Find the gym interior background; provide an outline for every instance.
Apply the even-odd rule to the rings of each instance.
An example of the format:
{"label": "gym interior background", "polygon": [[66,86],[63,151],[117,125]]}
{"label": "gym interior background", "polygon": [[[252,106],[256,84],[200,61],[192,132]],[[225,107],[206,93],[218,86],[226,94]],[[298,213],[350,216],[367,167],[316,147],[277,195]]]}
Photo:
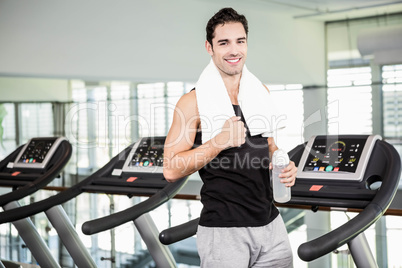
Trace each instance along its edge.
{"label": "gym interior background", "polygon": [[[73,145],[73,155],[62,176],[50,185],[53,189],[42,190],[21,202],[26,204],[55,194],[56,189],[71,186],[96,171],[128,145],[145,136],[166,135],[171,123],[173,108],[179,97],[192,88],[209,59],[204,47],[206,21],[221,8],[229,5],[247,16],[249,23],[249,49],[247,67],[267,85],[278,102],[288,127],[277,135],[278,147],[290,150],[313,135],[326,134],[379,134],[402,153],[402,1],[321,1],[271,0],[229,1],[221,0],[81,1],[54,1],[44,0],[19,2],[0,0],[0,160],[32,137],[65,135]],[[125,224],[110,232],[104,232],[90,236],[83,235],[80,230],[83,222],[127,207],[146,197],[129,198],[117,195],[84,194],[64,205],[68,214],[99,267],[124,267],[134,255],[143,253],[145,247],[132,224]],[[295,267],[354,267],[345,247],[310,263],[299,260],[296,251],[298,245],[343,223],[356,213],[335,211],[313,211],[282,208],[295,256]],[[366,231],[370,246],[380,267],[402,267],[402,258],[399,245],[402,238],[402,218],[400,214],[384,216],[371,228]],[[201,206],[197,198],[199,179],[196,174],[189,179],[193,186],[193,198],[172,200],[151,213],[160,230],[198,217]],[[11,224],[1,224],[0,229],[0,258],[30,263],[34,261]],[[42,212],[32,219],[64,267],[74,267],[72,261],[61,245],[54,230]],[[115,256],[115,263],[106,260],[111,254]],[[402,213],[402,201],[395,205]],[[194,267],[190,262],[180,267]],[[1,188],[2,193],[11,189]],[[401,195],[402,185],[397,195]]]}

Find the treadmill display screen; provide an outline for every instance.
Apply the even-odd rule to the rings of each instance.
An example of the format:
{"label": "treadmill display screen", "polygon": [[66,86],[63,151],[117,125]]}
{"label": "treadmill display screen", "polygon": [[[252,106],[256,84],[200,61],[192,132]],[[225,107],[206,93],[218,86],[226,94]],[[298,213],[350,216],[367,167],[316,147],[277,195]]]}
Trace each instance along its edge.
{"label": "treadmill display screen", "polygon": [[43,163],[51,148],[54,144],[57,138],[48,138],[44,139],[31,139],[30,141],[23,152],[18,160],[18,163],[25,164],[32,164],[39,163],[37,164]]}
{"label": "treadmill display screen", "polygon": [[365,138],[352,138],[332,139],[328,139],[317,137],[312,145],[304,167],[303,171],[328,172],[344,172],[355,173],[367,139]]}
{"label": "treadmill display screen", "polygon": [[155,137],[151,138],[142,139],[135,151],[132,155],[131,160],[128,167],[150,167],[154,166],[158,167],[162,167],[163,165],[164,141],[165,142],[164,138]]}

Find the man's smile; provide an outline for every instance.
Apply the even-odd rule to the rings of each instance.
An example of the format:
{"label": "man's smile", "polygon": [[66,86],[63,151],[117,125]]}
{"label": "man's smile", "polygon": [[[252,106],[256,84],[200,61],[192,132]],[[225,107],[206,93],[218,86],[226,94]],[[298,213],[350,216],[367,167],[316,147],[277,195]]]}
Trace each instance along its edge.
{"label": "man's smile", "polygon": [[226,59],[224,60],[231,64],[235,64],[239,62],[240,62],[241,58],[235,58],[231,59]]}

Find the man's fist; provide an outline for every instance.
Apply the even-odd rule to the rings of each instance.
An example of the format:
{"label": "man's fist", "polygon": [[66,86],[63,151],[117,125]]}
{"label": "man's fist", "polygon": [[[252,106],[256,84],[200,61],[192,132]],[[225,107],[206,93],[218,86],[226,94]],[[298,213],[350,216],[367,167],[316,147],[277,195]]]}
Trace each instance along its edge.
{"label": "man's fist", "polygon": [[217,135],[217,139],[216,141],[218,146],[222,146],[223,148],[234,147],[238,147],[245,143],[246,133],[246,129],[243,122],[241,121],[241,117],[237,116],[233,116],[226,121],[223,126],[220,134]]}

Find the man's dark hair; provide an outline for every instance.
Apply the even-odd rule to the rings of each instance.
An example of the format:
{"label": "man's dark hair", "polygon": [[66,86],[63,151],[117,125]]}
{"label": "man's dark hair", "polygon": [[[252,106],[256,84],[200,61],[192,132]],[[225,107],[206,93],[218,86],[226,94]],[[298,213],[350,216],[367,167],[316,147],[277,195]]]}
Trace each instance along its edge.
{"label": "man's dark hair", "polygon": [[234,22],[238,22],[242,23],[243,26],[247,36],[248,32],[248,24],[247,20],[244,15],[239,14],[232,8],[224,8],[220,10],[208,21],[206,28],[206,38],[208,42],[212,45],[212,40],[214,37],[214,33],[216,26],[220,25],[224,25],[226,23]]}

